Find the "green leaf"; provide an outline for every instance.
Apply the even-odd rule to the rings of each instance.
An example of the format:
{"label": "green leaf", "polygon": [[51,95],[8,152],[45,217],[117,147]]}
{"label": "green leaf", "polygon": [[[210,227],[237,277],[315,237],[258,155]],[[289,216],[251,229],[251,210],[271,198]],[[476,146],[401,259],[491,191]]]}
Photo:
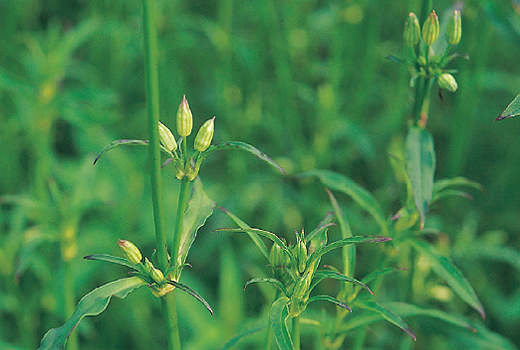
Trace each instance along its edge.
{"label": "green leaf", "polygon": [[105,310],[109,303],[112,296],[120,298],[124,298],[132,291],[147,284],[138,277],[131,277],[117,280],[106,284],[93,290],[82,298],[79,302],[74,313],[68,321],[61,327],[49,330],[43,338],[39,350],[58,350],[64,347],[68,337],[71,333],[85,316],[96,316]]}
{"label": "green leaf", "polygon": [[318,278],[311,284],[310,291],[320,282],[325,279],[329,278],[351,283],[356,284],[364,288],[371,294],[373,294],[372,290],[362,282],[354,278],[347,276],[335,271],[319,270],[315,272],[314,277]]}
{"label": "green leaf", "polygon": [[380,278],[391,273],[399,271],[406,270],[405,268],[393,267],[386,267],[388,268],[379,269],[374,271],[367,275],[362,279],[363,283],[367,284],[373,281],[377,281]]}
{"label": "green leaf", "polygon": [[109,255],[105,254],[90,254],[92,255],[85,256],[84,259],[89,260],[95,260],[107,262],[116,264],[131,268],[135,270],[140,270],[133,265],[127,262],[126,259],[119,257]]}
{"label": "green leaf", "polygon": [[312,232],[305,237],[305,243],[308,243],[309,241],[313,241],[313,245],[317,247],[321,245],[322,243],[324,246],[327,242],[327,237],[326,232],[329,227],[333,225],[332,221],[334,218],[333,212],[328,212],[325,217]]}
{"label": "green leaf", "polygon": [[352,312],[351,308],[345,303],[341,301],[334,297],[327,295],[319,295],[309,298],[306,304],[308,304],[315,301],[326,301],[330,302],[351,312]]}
{"label": "green leaf", "polygon": [[177,266],[182,266],[185,262],[190,248],[196,236],[198,229],[203,226],[207,219],[212,215],[215,202],[208,197],[203,190],[202,182],[198,176],[194,181],[192,192],[185,214],[182,233],[180,239],[180,245],[177,260]]}
{"label": "green leaf", "polygon": [[289,316],[287,307],[289,302],[289,298],[282,296],[274,302],[271,308],[270,316],[270,320],[272,324],[272,329],[277,343],[280,350],[294,350],[294,346],[288,330],[287,328],[286,321]]}
{"label": "green leaf", "polygon": [[[333,207],[335,215],[337,218],[341,233],[343,239],[349,238],[353,236],[351,228],[348,222],[345,218],[342,210],[340,206],[335,197],[330,190],[326,189],[329,196],[330,201]],[[343,270],[345,275],[350,276],[354,275],[356,260],[356,249],[355,245],[344,246],[342,251],[344,268]]]}
{"label": "green leaf", "polygon": [[274,278],[254,278],[248,281],[247,281],[245,285],[244,284],[244,289],[251,284],[256,283],[270,283],[274,284],[287,296],[289,296],[289,294],[283,283],[278,280]]}
{"label": "green leaf", "polygon": [[481,317],[485,319],[485,312],[482,305],[469,281],[465,278],[460,270],[452,263],[450,259],[440,254],[434,247],[427,243],[416,239],[410,239],[409,241],[414,248],[420,253],[424,255],[430,263],[438,275],[446,281],[446,282],[459,297],[480,313]]}
{"label": "green leaf", "polygon": [[218,350],[224,350],[233,349],[241,339],[245,337],[255,333],[266,329],[265,325],[264,327],[260,327],[249,330],[239,334],[234,337],[230,340],[221,348]]}
{"label": "green leaf", "polygon": [[382,304],[382,305],[402,317],[419,316],[427,316],[439,319],[454,325],[469,329],[470,331],[475,332],[476,330],[472,325],[467,322],[464,318],[457,315],[453,315],[437,309],[425,309],[411,304],[400,302],[390,302]]}
{"label": "green leaf", "polygon": [[211,314],[213,317],[213,311],[210,306],[208,302],[194,290],[189,287],[188,286],[172,280],[165,281],[169,284],[173,285],[177,288],[185,292],[196,299],[197,300],[202,303]]}
{"label": "green leaf", "polygon": [[321,257],[327,253],[333,250],[347,245],[361,243],[378,243],[385,242],[391,240],[391,238],[375,235],[377,236],[356,236],[334,242],[315,252],[309,259],[308,265],[312,264],[311,263],[311,259],[313,261]]}
{"label": "green leaf", "polygon": [[455,177],[455,178],[439,180],[435,181],[433,189],[434,193],[443,191],[445,189],[449,187],[458,186],[462,186],[472,188],[479,190],[482,190],[482,185],[476,182],[463,177]]}
{"label": "green leaf", "polygon": [[409,130],[406,141],[406,157],[408,173],[411,182],[414,200],[416,206],[420,216],[421,230],[424,226],[424,223],[433,194],[434,175],[436,164],[436,157],[434,149],[433,138],[429,132],[422,128],[413,126]]}
{"label": "green leaf", "polygon": [[266,231],[254,228],[245,229],[239,228],[233,229],[235,228],[225,228],[221,229],[217,229],[212,232],[223,232],[246,233],[252,233],[270,239],[274,243],[278,245],[284,251],[285,251],[290,259],[293,266],[298,265],[293,255],[284,242],[277,236],[273,233]]}
{"label": "green leaf", "polygon": [[383,209],[374,197],[368,191],[346,176],[327,170],[311,170],[298,175],[298,177],[317,177],[322,183],[322,184],[330,189],[341,192],[349,196],[359,205],[372,216],[381,228],[383,236],[384,235],[388,234],[389,230],[387,221]]}
{"label": "green leaf", "polygon": [[[257,247],[266,258],[269,259],[269,253],[266,246],[257,234],[253,232],[247,232],[250,237],[253,241]],[[219,209],[229,216],[240,228],[245,229],[251,229],[251,227],[244,222],[226,209],[221,207],[219,207]]]}
{"label": "green leaf", "polygon": [[520,115],[520,94],[515,97],[515,98],[499,116],[495,120],[495,121],[499,121],[505,119],[518,116]]}
{"label": "green leaf", "polygon": [[357,306],[363,309],[369,310],[374,312],[378,314],[384,318],[384,319],[393,324],[405,332],[409,335],[416,341],[416,337],[414,333],[404,321],[397,315],[393,312],[387,309],[376,302],[364,301],[360,301],[358,298],[355,302],[355,306]]}
{"label": "green leaf", "polygon": [[206,151],[202,152],[200,158],[204,158],[211,153],[218,150],[233,149],[237,149],[245,151],[250,153],[254,155],[260,159],[266,162],[280,171],[285,174],[284,169],[276,163],[269,157],[265,154],[253,146],[249,144],[239,141],[226,141],[209,147]]}
{"label": "green leaf", "polygon": [[94,165],[99,160],[104,153],[114,148],[125,145],[132,145],[147,146],[149,141],[145,140],[125,139],[119,139],[121,140],[116,140],[110,143],[110,144],[100,151],[94,161]]}

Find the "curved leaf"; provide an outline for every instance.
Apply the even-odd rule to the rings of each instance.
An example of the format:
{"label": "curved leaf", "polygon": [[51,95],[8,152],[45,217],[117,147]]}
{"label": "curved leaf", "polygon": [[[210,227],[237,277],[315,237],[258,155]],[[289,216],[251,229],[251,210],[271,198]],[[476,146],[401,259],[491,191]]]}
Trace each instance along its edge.
{"label": "curved leaf", "polygon": [[406,157],[408,173],[411,183],[413,193],[414,201],[420,216],[421,228],[423,228],[426,216],[428,212],[433,193],[434,174],[436,165],[436,157],[434,149],[433,138],[428,131],[422,128],[414,126],[410,128],[406,140]]}
{"label": "curved leaf", "polygon": [[266,329],[265,325],[264,327],[260,327],[249,330],[237,335],[230,340],[222,347],[218,350],[224,350],[233,349],[241,339],[245,338],[245,337],[255,333]]}
{"label": "curved leaf", "polygon": [[[390,238],[376,235],[374,236],[355,236],[337,241],[334,242],[326,246],[312,254],[309,260],[313,261],[320,258],[327,253],[335,249],[346,246],[351,244],[362,243],[379,243],[389,241],[392,239]],[[307,263],[310,265],[310,262]]]}
{"label": "curved leaf", "polygon": [[90,254],[92,255],[85,256],[84,259],[89,260],[95,260],[107,262],[116,264],[124,266],[135,270],[140,270],[133,265],[127,262],[126,259],[119,257],[109,255],[105,254]]}
{"label": "curved leaf", "polygon": [[71,333],[85,316],[96,316],[105,310],[109,303],[112,296],[120,298],[124,298],[132,291],[147,284],[138,277],[131,277],[117,280],[106,284],[93,290],[82,298],[79,302],[74,313],[68,321],[61,327],[49,330],[43,338],[39,350],[58,350],[64,347],[68,337]]}
{"label": "curved leaf", "polygon": [[213,152],[218,150],[233,149],[237,149],[245,151],[250,153],[254,155],[260,159],[266,162],[280,171],[285,174],[284,169],[276,163],[269,157],[265,154],[253,146],[244,142],[238,141],[225,141],[227,142],[222,142],[215,145],[209,147],[206,151],[202,152],[200,157],[203,158]]}
{"label": "curved leaf", "polygon": [[[257,234],[253,232],[247,232],[250,237],[253,241],[257,247],[266,258],[269,259],[269,253],[266,246]],[[240,228],[245,229],[251,229],[251,227],[244,222],[226,209],[221,207],[219,207],[219,209],[229,216]]]}
{"label": "curved leaf", "polygon": [[376,302],[364,301],[360,301],[359,299],[355,301],[355,305],[363,309],[369,310],[374,312],[378,314],[384,318],[384,319],[393,324],[405,332],[409,335],[416,341],[416,337],[414,333],[404,321],[397,315],[393,312],[382,306]]}
{"label": "curved leaf", "polygon": [[520,94],[515,97],[515,98],[506,108],[495,120],[495,121],[499,121],[505,119],[518,116],[520,115]]}
{"label": "curved leaf", "polygon": [[434,193],[435,192],[439,192],[449,187],[457,186],[461,186],[473,188],[479,190],[483,190],[482,185],[474,181],[468,180],[467,178],[461,177],[455,177],[455,178],[439,180],[435,181],[433,188]]}
{"label": "curved leaf", "polygon": [[330,302],[351,312],[352,312],[351,308],[345,303],[339,300],[338,299],[328,295],[318,295],[312,297],[308,299],[307,304],[308,304],[315,301],[326,301]]}
{"label": "curved leaf", "polygon": [[372,194],[351,179],[343,175],[327,170],[311,170],[298,175],[298,177],[317,177],[325,187],[341,192],[351,197],[354,201],[371,215],[379,225],[384,235],[388,234],[389,230],[383,209]]}
{"label": "curved leaf", "polygon": [[310,290],[312,290],[317,284],[323,280],[328,278],[356,284],[362,287],[367,290],[371,294],[373,294],[372,290],[366,285],[360,281],[354,278],[349,277],[338,272],[334,271],[319,270],[315,272],[314,277],[318,278],[311,284]]}
{"label": "curved leaf", "polygon": [[279,246],[282,250],[286,252],[291,261],[292,265],[297,265],[294,257],[290,251],[287,246],[276,234],[266,231],[254,228],[244,229],[222,228],[224,229],[217,229],[212,232],[224,232],[247,233],[251,233],[259,235],[269,239]]}
{"label": "curved leaf", "polygon": [[270,320],[272,324],[272,329],[277,343],[280,350],[294,350],[294,346],[288,330],[287,328],[286,321],[289,316],[287,306],[289,302],[289,298],[282,296],[274,302],[271,308],[270,316]]}
{"label": "curved leaf", "polygon": [[148,144],[148,140],[125,139],[124,139],[119,139],[121,140],[116,140],[112,142],[107,146],[99,152],[99,153],[96,157],[93,163],[94,165],[99,160],[104,153],[114,148],[125,145],[134,145],[147,146]]}
{"label": "curved leaf", "polygon": [[196,299],[197,300],[202,303],[211,314],[213,317],[213,311],[210,306],[205,300],[202,296],[200,296],[197,292],[186,285],[180,283],[172,280],[166,280],[167,283],[173,285],[177,288],[185,292]]}
{"label": "curved leaf", "polygon": [[255,283],[270,283],[274,284],[287,296],[289,296],[289,294],[283,283],[278,280],[274,278],[254,278],[250,280],[245,283],[244,287],[244,291],[248,285]]}
{"label": "curved leaf", "polygon": [[456,315],[450,314],[440,310],[436,309],[425,309],[411,304],[400,302],[390,302],[381,304],[402,317],[419,316],[427,316],[439,319],[449,323],[455,325],[471,330],[473,333],[477,330],[462,317]]}
{"label": "curved leaf", "polygon": [[193,182],[193,187],[186,211],[183,223],[183,228],[180,239],[180,245],[177,260],[177,266],[184,266],[190,248],[196,236],[198,229],[203,226],[206,221],[212,214],[216,203],[207,196],[203,189],[202,182],[198,176]]}
{"label": "curved leaf", "polygon": [[438,275],[446,281],[446,282],[459,297],[480,313],[481,317],[485,319],[485,312],[481,303],[473,288],[467,279],[463,275],[461,271],[454,265],[450,259],[442,255],[432,246],[420,240],[410,239],[409,241],[414,248],[420,253],[424,255],[430,263]]}

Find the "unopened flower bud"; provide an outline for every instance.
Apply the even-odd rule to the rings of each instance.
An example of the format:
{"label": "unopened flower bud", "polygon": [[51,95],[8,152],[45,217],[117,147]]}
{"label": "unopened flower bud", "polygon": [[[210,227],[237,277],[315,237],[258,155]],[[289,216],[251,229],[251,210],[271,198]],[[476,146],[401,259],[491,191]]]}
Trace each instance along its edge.
{"label": "unopened flower bud", "polygon": [[458,85],[455,79],[451,74],[447,73],[442,73],[438,78],[438,84],[440,88],[453,92],[457,91]]}
{"label": "unopened flower bud", "polygon": [[193,120],[192,114],[185,96],[183,96],[182,100],[177,113],[177,130],[180,136],[186,137],[186,136],[190,135],[192,130]]}
{"label": "unopened flower bud", "polygon": [[437,39],[439,34],[439,24],[438,17],[435,12],[433,10],[425,22],[422,28],[422,35],[424,43],[428,46],[432,45]]}
{"label": "unopened flower bud", "polygon": [[166,149],[170,152],[175,151],[177,148],[177,144],[173,135],[169,128],[167,127],[159,121],[159,131],[160,141],[161,143],[164,147]]}
{"label": "unopened flower bud", "polygon": [[296,248],[296,255],[298,262],[298,270],[301,274],[305,271],[307,260],[307,250],[304,242],[300,240],[299,241],[295,248]]}
{"label": "unopened flower bud", "polygon": [[419,43],[421,35],[421,31],[418,19],[414,13],[410,13],[406,22],[403,37],[405,42],[408,46],[413,47]]}
{"label": "unopened flower bud", "polygon": [[127,261],[131,264],[136,265],[140,263],[141,263],[142,257],[140,250],[132,243],[128,241],[124,240],[119,240],[118,243],[119,246],[123,252]]}
{"label": "unopened flower bud", "polygon": [[461,36],[461,15],[459,10],[454,10],[452,16],[451,16],[447,25],[446,34],[445,38],[449,45],[456,45],[460,42]]}
{"label": "unopened flower bud", "polygon": [[201,127],[198,132],[194,141],[194,148],[198,151],[203,152],[208,148],[211,143],[213,137],[214,131],[214,122],[215,116],[205,122]]}

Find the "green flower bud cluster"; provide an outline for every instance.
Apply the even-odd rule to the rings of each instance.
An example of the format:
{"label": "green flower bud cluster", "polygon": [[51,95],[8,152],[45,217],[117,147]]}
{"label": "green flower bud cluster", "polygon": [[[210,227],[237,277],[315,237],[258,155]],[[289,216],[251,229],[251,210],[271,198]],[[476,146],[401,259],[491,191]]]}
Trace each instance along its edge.
{"label": "green flower bud cluster", "polygon": [[445,39],[448,44],[443,54],[437,55],[433,52],[432,45],[436,43],[440,34],[440,28],[439,19],[435,11],[432,11],[421,27],[417,16],[413,13],[409,13],[405,26],[403,37],[405,43],[410,53],[410,57],[412,61],[414,70],[411,81],[411,86],[413,87],[417,78],[419,77],[436,79],[440,88],[448,91],[455,92],[458,87],[457,83],[450,71],[446,69],[447,64],[459,55],[455,54],[449,55],[451,47],[459,44],[461,37],[461,15],[459,10],[454,10],[449,18],[446,28]]}
{"label": "green flower bud cluster", "polygon": [[162,271],[154,267],[153,263],[148,258],[144,258],[144,262],[140,250],[131,242],[124,240],[119,240],[118,245],[122,251],[125,257],[125,260],[133,266],[137,270],[140,277],[149,284],[151,292],[157,297],[161,297],[170,292],[175,288],[173,285],[167,283],[166,279]]}
{"label": "green flower bud cluster", "polygon": [[193,144],[193,148],[196,152],[194,157],[190,156],[186,142],[187,137],[191,135],[193,127],[193,117],[187,100],[184,95],[177,111],[176,120],[177,132],[180,136],[179,141],[182,147],[178,150],[178,146],[174,136],[170,129],[159,121],[159,132],[161,147],[175,162],[176,168],[176,176],[179,180],[185,177],[190,181],[194,180],[198,174],[203,156],[201,153],[207,150],[211,144],[214,132],[214,123],[215,117],[208,120],[201,126],[196,136]]}

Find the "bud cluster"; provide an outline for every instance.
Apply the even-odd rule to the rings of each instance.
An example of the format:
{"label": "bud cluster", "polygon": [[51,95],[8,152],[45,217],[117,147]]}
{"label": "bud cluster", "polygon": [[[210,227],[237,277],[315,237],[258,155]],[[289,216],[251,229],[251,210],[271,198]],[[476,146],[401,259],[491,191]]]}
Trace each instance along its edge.
{"label": "bud cluster", "polygon": [[180,136],[179,141],[183,147],[177,152],[178,146],[174,136],[170,129],[159,121],[159,134],[162,149],[168,153],[175,162],[176,168],[176,176],[179,180],[185,177],[191,182],[198,174],[200,166],[201,154],[209,148],[214,134],[214,123],[215,117],[208,120],[201,126],[195,138],[193,147],[196,152],[196,157],[189,157],[186,138],[191,135],[193,126],[193,117],[187,100],[184,95],[177,111],[176,120],[177,132]]}
{"label": "bud cluster", "polygon": [[435,56],[431,46],[436,43],[439,37],[440,28],[438,16],[433,10],[421,27],[418,18],[414,13],[410,13],[405,24],[403,38],[414,64],[414,74],[412,78],[411,85],[413,86],[416,78],[422,76],[426,78],[436,78],[440,88],[453,92],[457,90],[458,86],[456,81],[450,71],[446,69],[446,65],[458,55],[448,55],[451,47],[459,44],[461,37],[461,15],[459,10],[454,10],[449,18],[446,28],[445,39],[448,45],[443,55]]}

